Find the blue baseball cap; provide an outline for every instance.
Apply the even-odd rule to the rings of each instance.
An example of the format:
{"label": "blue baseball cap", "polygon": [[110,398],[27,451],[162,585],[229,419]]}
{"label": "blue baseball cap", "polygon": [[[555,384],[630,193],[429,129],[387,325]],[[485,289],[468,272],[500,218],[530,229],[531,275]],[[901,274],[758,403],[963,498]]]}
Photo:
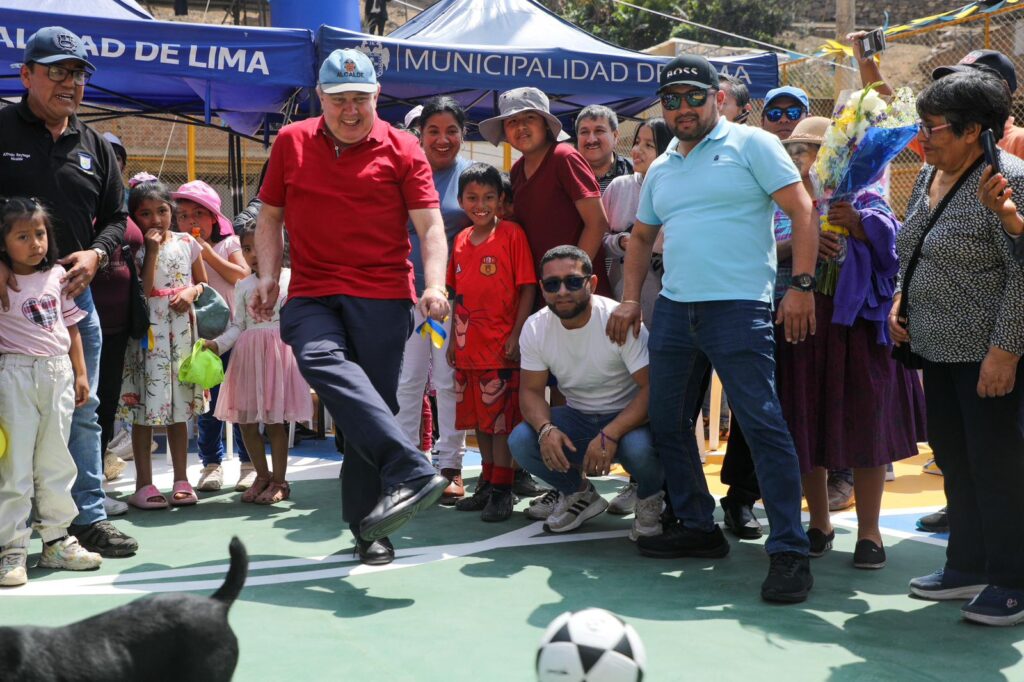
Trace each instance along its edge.
{"label": "blue baseball cap", "polygon": [[29,37],[25,49],[23,59],[24,63],[35,63],[47,65],[69,60],[77,60],[83,62],[90,71],[95,71],[95,66],[88,61],[85,47],[81,39],[74,33],[60,26],[53,26],[40,29]]}
{"label": "blue baseball cap", "polygon": [[785,96],[792,98],[800,102],[805,108],[809,110],[809,100],[807,95],[802,89],[791,86],[784,86],[770,90],[765,96],[764,107],[767,108],[774,99]]}
{"label": "blue baseball cap", "polygon": [[379,86],[375,68],[370,60],[364,53],[354,49],[337,49],[332,52],[323,63],[319,71],[319,77],[318,81],[322,92],[326,94],[332,94],[351,91],[369,93],[377,93]]}

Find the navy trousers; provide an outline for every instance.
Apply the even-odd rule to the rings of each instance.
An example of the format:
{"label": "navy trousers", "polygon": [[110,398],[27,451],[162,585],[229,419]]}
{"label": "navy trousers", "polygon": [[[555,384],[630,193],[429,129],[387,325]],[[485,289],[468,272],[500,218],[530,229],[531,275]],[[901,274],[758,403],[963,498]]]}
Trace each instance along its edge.
{"label": "navy trousers", "polygon": [[416,478],[436,474],[432,465],[405,436],[394,415],[398,412],[397,390],[405,344],[412,331],[412,303],[407,300],[383,300],[338,295],[320,298],[290,298],[281,310],[281,337],[292,348],[303,377],[316,392],[344,436],[345,454],[341,475],[342,516],[355,533],[361,520],[373,509],[384,489]]}

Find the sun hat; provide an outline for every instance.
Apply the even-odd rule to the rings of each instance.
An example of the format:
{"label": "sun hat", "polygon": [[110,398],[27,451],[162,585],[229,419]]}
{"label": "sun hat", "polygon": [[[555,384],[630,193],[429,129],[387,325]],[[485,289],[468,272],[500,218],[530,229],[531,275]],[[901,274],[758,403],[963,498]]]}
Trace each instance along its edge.
{"label": "sun hat", "polygon": [[789,97],[798,101],[802,104],[804,108],[809,110],[809,100],[805,91],[800,88],[792,86],[783,86],[768,91],[765,97],[764,104],[764,108],[767,109],[773,100],[784,96]]}
{"label": "sun hat", "polygon": [[818,145],[822,144],[826,132],[831,122],[830,118],[818,116],[803,118],[794,128],[791,134],[786,140],[781,140],[784,146],[795,143],[806,143]]}
{"label": "sun hat", "polygon": [[970,52],[962,58],[957,65],[941,66],[933,70],[932,75],[933,80],[937,80],[954,72],[962,72],[974,69],[984,68],[993,71],[1007,83],[1011,93],[1015,92],[1017,85],[1016,71],[1012,61],[1003,53],[993,50],[982,49]]}
{"label": "sun hat", "polygon": [[364,53],[354,49],[336,49],[324,61],[320,68],[318,81],[321,91],[326,94],[332,94],[344,92],[353,92],[376,93],[379,88],[376,71],[371,61]]}
{"label": "sun hat", "polygon": [[215,190],[206,183],[200,180],[196,180],[181,185],[171,196],[176,200],[182,199],[191,201],[204,207],[214,215],[218,223],[221,237],[223,238],[234,234],[232,223],[221,212],[221,199]]}
{"label": "sun hat", "polygon": [[410,109],[404,117],[404,124],[407,129],[412,128],[414,124],[418,122],[423,110],[423,105],[418,105]]}
{"label": "sun hat", "polygon": [[543,92],[536,88],[530,87],[521,87],[501,93],[498,100],[499,115],[480,122],[479,130],[482,137],[495,145],[505,140],[504,121],[523,112],[532,111],[537,113],[543,117],[547,123],[548,127],[556,141],[563,141],[569,139],[569,135],[563,132],[561,122],[550,111],[549,99]]}
{"label": "sun hat", "polygon": [[26,63],[35,63],[48,65],[70,60],[78,60],[84,63],[90,71],[96,71],[95,65],[88,61],[85,47],[81,39],[74,33],[67,29],[60,26],[43,27],[31,35],[25,45],[23,60]]}

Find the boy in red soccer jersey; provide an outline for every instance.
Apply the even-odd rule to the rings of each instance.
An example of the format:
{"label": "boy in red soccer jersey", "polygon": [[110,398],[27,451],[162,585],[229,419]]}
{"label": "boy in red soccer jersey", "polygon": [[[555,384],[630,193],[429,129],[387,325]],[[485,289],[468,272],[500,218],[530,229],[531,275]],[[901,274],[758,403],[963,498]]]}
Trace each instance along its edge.
{"label": "boy in red soccer jersey", "polygon": [[457,343],[449,344],[448,361],[456,369],[456,429],[475,429],[483,461],[483,472],[476,493],[455,504],[459,511],[480,511],[482,520],[492,522],[507,520],[512,514],[514,469],[507,441],[508,435],[521,420],[519,408],[519,334],[532,309],[536,287],[533,259],[523,230],[518,224],[499,218],[498,211],[503,192],[501,174],[491,165],[476,163],[461,174],[459,181],[459,201],[474,224],[455,237],[446,283],[458,302],[451,333],[457,334]]}

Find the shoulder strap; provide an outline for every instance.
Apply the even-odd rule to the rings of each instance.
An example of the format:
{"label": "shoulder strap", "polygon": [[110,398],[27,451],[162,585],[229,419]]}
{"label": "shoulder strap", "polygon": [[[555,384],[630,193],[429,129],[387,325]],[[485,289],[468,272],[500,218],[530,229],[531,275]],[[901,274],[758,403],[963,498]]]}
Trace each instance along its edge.
{"label": "shoulder strap", "polygon": [[[949,202],[959,191],[968,178],[984,162],[984,155],[980,155],[970,167],[961,174],[954,185],[940,201],[933,211],[908,262],[907,268],[902,284],[902,293],[898,313],[899,317],[906,319],[908,302],[909,285],[920,257],[925,238],[941,216]],[[936,170],[933,168],[925,189],[926,193],[933,182]]]}

